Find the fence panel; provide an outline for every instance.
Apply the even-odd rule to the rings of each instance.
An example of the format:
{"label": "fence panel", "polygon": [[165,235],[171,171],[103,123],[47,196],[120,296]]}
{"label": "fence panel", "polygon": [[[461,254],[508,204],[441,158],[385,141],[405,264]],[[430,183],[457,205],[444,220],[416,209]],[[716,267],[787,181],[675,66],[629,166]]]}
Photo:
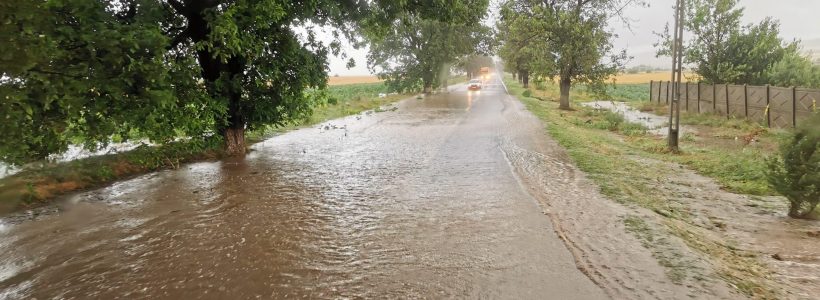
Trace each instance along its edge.
{"label": "fence panel", "polygon": [[793,102],[794,91],[792,88],[770,87],[769,94],[769,103],[768,108],[770,127],[785,128],[790,128],[794,126],[793,111]]}
{"label": "fence panel", "polygon": [[688,85],[688,100],[686,104],[683,108],[688,112],[697,113],[698,111],[698,104],[700,95],[699,90],[699,83],[693,83]]}
{"label": "fence panel", "polygon": [[[789,128],[799,125],[816,112],[818,103],[820,99],[820,89],[792,88],[765,86],[754,86],[721,84],[713,86],[704,84],[684,83],[680,86],[681,96],[681,110],[693,113],[713,113],[741,118],[744,117],[754,122],[778,128]],[[664,104],[669,102],[674,96],[671,82],[652,82],[650,86],[650,101]]]}
{"label": "fence panel", "polygon": [[797,124],[799,125],[812,115],[816,111],[818,103],[820,100],[820,89],[814,89],[796,88],[795,93],[796,103],[795,103]]}
{"label": "fence panel", "polygon": [[660,97],[659,99],[659,103],[667,103],[668,101],[668,96],[667,87],[669,83],[667,82],[661,82],[659,85],[659,93]]}
{"label": "fence panel", "polygon": [[681,85],[681,110],[684,111],[688,111],[688,107],[692,104],[689,103],[692,103],[690,93],[693,85],[688,82],[682,82]]}
{"label": "fence panel", "polygon": [[746,93],[744,85],[729,85],[728,95],[729,107],[729,114],[734,117],[746,117]]}
{"label": "fence panel", "polygon": [[747,110],[747,118],[755,122],[758,122],[762,124],[767,124],[767,117],[765,113],[767,105],[767,87],[763,86],[747,86],[747,101],[748,105]]}
{"label": "fence panel", "polygon": [[701,84],[699,87],[698,109],[699,113],[712,113],[714,110],[714,86],[712,85]]}
{"label": "fence panel", "polygon": [[650,102],[659,102],[658,92],[660,91],[660,82],[654,81],[652,83],[651,81],[650,94]]}
{"label": "fence panel", "polygon": [[728,96],[727,89],[728,85],[724,84],[716,85],[715,96],[715,113],[722,115],[728,115]]}

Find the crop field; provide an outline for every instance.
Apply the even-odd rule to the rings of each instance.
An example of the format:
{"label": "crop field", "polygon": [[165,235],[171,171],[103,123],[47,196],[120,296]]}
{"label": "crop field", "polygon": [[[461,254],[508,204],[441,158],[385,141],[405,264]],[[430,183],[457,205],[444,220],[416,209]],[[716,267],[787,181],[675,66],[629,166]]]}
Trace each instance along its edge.
{"label": "crop field", "polygon": [[[646,73],[628,74],[620,74],[614,77],[617,84],[629,84],[650,83],[650,81],[669,81],[671,78],[671,71],[663,71],[659,72]],[[683,80],[692,82],[696,81],[693,73],[685,73]]]}
{"label": "crop field", "polygon": [[383,81],[374,76],[370,75],[364,76],[346,76],[330,77],[328,80],[328,85],[334,86],[337,85],[362,84],[363,83],[374,83]]}

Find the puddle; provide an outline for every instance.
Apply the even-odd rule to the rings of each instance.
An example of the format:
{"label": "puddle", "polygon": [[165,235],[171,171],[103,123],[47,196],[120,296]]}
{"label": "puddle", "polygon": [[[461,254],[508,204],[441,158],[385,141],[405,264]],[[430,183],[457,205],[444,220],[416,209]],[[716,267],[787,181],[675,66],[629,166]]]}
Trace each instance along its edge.
{"label": "puddle", "polygon": [[[105,147],[95,150],[87,150],[81,146],[73,145],[69,146],[67,150],[63,153],[49,156],[48,160],[55,162],[66,162],[91,157],[126,152],[135,149],[140,146],[145,145],[152,145],[146,140],[142,140],[125,143],[111,143]],[[23,168],[11,166],[6,164],[0,163],[0,178],[2,178],[13,175],[23,170]]]}
{"label": "puddle", "polygon": [[[661,136],[667,136],[669,131],[668,124],[670,119],[666,116],[661,116],[650,113],[640,111],[629,106],[626,102],[608,101],[596,101],[592,102],[582,103],[583,106],[601,110],[609,110],[621,114],[628,122],[640,124],[647,128],[649,133]],[[682,125],[680,128],[681,133],[692,132],[693,130]]]}

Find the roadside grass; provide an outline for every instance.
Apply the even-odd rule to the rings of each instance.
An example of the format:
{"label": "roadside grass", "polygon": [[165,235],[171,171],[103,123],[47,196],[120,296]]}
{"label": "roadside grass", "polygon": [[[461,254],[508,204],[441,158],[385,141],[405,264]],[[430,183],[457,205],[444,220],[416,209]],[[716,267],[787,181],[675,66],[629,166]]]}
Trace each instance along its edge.
{"label": "roadside grass", "polygon": [[[745,119],[724,117],[715,115],[681,112],[681,124],[692,128],[695,132],[684,133],[681,137],[681,153],[674,155],[668,154],[665,138],[637,134],[641,131],[626,132],[625,135],[632,137],[630,144],[634,150],[641,151],[653,158],[682,164],[705,176],[713,178],[726,190],[738,193],[753,195],[777,195],[769,185],[765,176],[766,164],[763,158],[777,154],[779,142],[788,136],[788,131],[782,130],[770,129]],[[580,103],[602,99],[626,102],[640,111],[649,112],[661,115],[668,115],[668,106],[649,103],[649,84],[626,84],[607,87],[607,95],[594,95],[583,85],[572,89],[570,95],[574,109],[589,113]],[[533,98],[549,102],[557,102],[560,95],[557,85],[549,82],[532,83],[529,91]]]}
{"label": "roadside grass", "polygon": [[[764,196],[777,194],[768,183],[765,174],[767,167],[765,158],[778,154],[779,144],[791,134],[788,130],[768,128],[757,123],[741,118],[729,118],[717,115],[681,112],[681,123],[695,132],[685,133],[681,136],[682,153],[678,155],[663,155],[661,158],[683,164],[705,176],[713,178],[728,191],[744,194]],[[668,115],[668,105],[640,104],[643,108],[652,107],[652,111],[661,115]],[[665,146],[651,143],[644,146],[647,151]]]}
{"label": "roadside grass", "polygon": [[623,219],[625,229],[639,239],[644,247],[651,250],[653,257],[657,259],[660,265],[666,268],[666,273],[670,280],[677,284],[682,284],[687,277],[690,276],[691,269],[691,265],[684,262],[682,256],[674,251],[671,247],[667,237],[662,233],[658,232],[643,219],[636,216],[629,216]]}
{"label": "roadside grass", "polygon": [[[696,280],[703,280],[693,266],[679,255],[668,252],[675,249],[658,243],[658,236],[667,232],[681,238],[689,247],[721,262],[718,273],[728,282],[749,296],[771,298],[776,293],[759,281],[765,270],[754,257],[712,240],[695,230],[696,226],[684,204],[672,201],[661,191],[655,189],[656,183],[665,180],[673,170],[659,164],[642,163],[642,158],[682,163],[707,176],[714,176],[729,189],[766,194],[770,192],[764,178],[745,173],[750,172],[762,174],[763,162],[757,150],[745,151],[727,146],[715,146],[699,136],[688,136],[681,154],[667,153],[664,139],[636,132],[633,125],[624,125],[608,112],[601,112],[579,104],[591,99],[582,89],[575,89],[571,93],[574,111],[559,110],[557,88],[548,84],[538,89],[534,84],[529,90],[531,97],[523,96],[527,89],[507,77],[509,92],[518,97],[532,113],[545,122],[547,131],[568,153],[578,167],[599,186],[601,193],[619,203],[629,206],[635,205],[653,211],[662,217],[663,228],[649,231],[649,224],[629,217],[624,220],[627,230],[636,235],[666,269],[671,280],[678,282],[690,277]],[[636,93],[626,93],[626,97],[637,97]]]}
{"label": "roadside grass", "polygon": [[[197,161],[218,159],[223,157],[222,145],[217,139],[211,140],[193,140],[169,143],[161,146],[142,146],[130,151],[117,154],[98,156],[61,163],[40,163],[38,167],[31,167],[17,174],[0,179],[0,216],[20,209],[41,205],[59,195],[78,190],[101,186],[110,182],[157,170],[179,168],[180,164]],[[383,83],[366,83],[335,86],[328,87],[328,98],[327,102],[317,106],[310,117],[279,127],[269,127],[247,132],[246,139],[248,145],[288,131],[372,109],[394,102],[408,96],[395,94],[380,98],[379,93],[386,93],[387,89]]]}

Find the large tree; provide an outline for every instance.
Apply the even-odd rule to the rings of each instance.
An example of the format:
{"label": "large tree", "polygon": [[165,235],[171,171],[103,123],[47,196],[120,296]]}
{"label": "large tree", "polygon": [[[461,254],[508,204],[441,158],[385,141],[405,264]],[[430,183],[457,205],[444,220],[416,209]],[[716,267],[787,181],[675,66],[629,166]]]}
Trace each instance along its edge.
{"label": "large tree", "polygon": [[[184,137],[195,139],[211,135],[223,139],[228,154],[245,153],[244,131],[261,126],[282,124],[311,112],[311,101],[308,91],[325,87],[328,52],[338,50],[319,41],[309,26],[330,25],[351,37],[360,30],[379,37],[397,15],[412,15],[432,20],[460,19],[465,9],[439,0],[340,0],[31,0],[15,1],[1,0],[0,9],[0,114],[4,119],[0,126],[0,160],[12,163],[24,163],[64,151],[72,141],[82,140],[90,147],[106,143],[115,135],[135,132],[161,143]],[[307,34],[298,35],[295,28],[307,28]]]}
{"label": "large tree", "polygon": [[370,68],[377,73],[395,90],[421,90],[428,93],[444,84],[452,66],[463,56],[489,53],[491,46],[490,29],[480,23],[486,13],[488,0],[458,0],[449,2],[454,12],[454,17],[446,19],[436,18],[418,14],[406,13],[399,15],[389,28],[373,39],[368,59]]}
{"label": "large tree", "polygon": [[529,78],[529,73],[546,78],[557,78],[560,89],[560,109],[570,109],[569,93],[573,84],[582,83],[597,87],[603,86],[605,80],[619,71],[627,58],[626,52],[613,50],[612,41],[614,35],[609,28],[608,22],[620,18],[622,10],[631,5],[639,5],[644,2],[637,0],[509,0],[503,4],[500,28],[502,38],[509,37],[503,42],[510,44],[513,51],[521,49],[520,53],[504,55],[519,60],[529,60],[529,62],[515,61],[508,61],[506,65],[515,65],[527,71],[524,75]]}
{"label": "large tree", "polygon": [[[692,66],[699,77],[706,83],[765,84],[771,83],[768,77],[770,68],[790,53],[796,53],[798,49],[796,42],[786,43],[779,36],[779,22],[768,17],[757,24],[741,25],[744,9],[738,6],[738,0],[685,0],[686,16],[684,24],[687,41],[684,47],[684,63]],[[658,45],[658,55],[671,55],[671,40],[667,24],[666,30],[658,34],[661,39]]]}

